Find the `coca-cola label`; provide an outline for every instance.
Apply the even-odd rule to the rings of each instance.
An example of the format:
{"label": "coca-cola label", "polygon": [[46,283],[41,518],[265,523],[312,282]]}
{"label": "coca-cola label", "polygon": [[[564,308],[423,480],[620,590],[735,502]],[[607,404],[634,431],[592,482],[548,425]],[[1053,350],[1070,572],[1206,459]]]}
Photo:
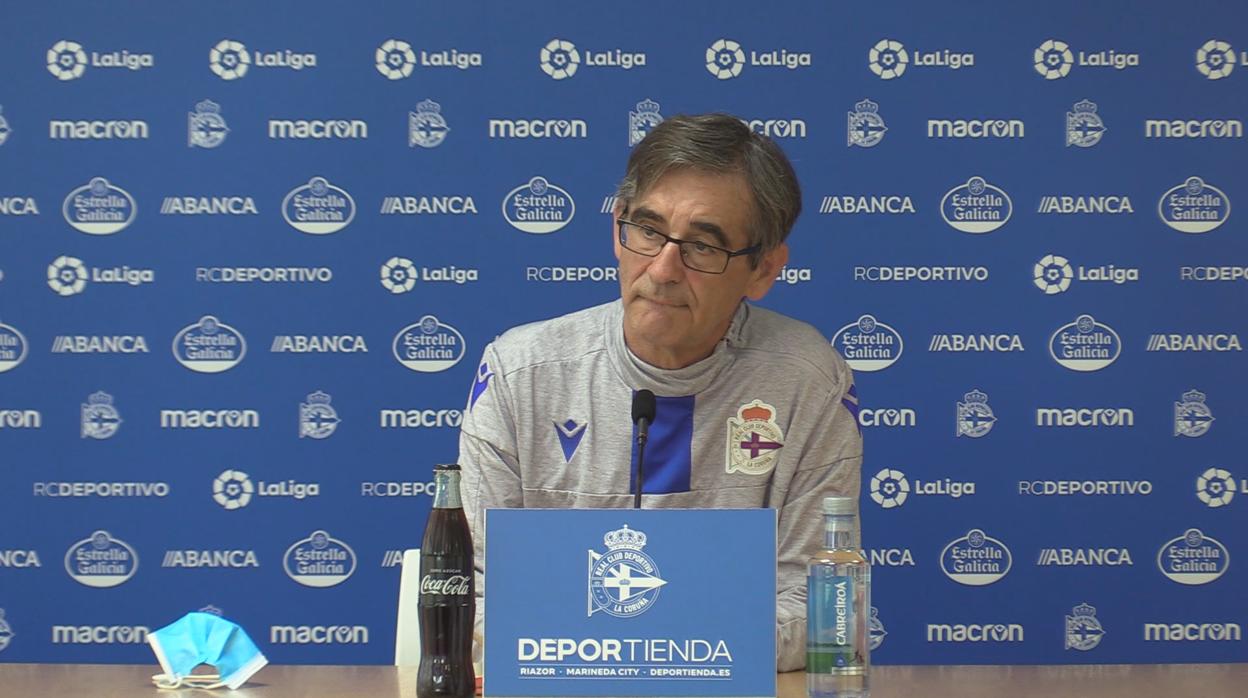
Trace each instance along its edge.
{"label": "coca-cola label", "polygon": [[471,577],[459,574],[452,574],[448,576],[425,574],[421,581],[421,594],[431,594],[449,596],[466,596],[471,594]]}

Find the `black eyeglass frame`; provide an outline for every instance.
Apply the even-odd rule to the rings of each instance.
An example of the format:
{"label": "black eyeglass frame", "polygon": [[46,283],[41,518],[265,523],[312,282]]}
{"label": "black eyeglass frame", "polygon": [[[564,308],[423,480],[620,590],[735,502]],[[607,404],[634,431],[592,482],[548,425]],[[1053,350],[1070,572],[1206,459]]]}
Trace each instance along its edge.
{"label": "black eyeglass frame", "polygon": [[[617,236],[621,246],[634,253],[649,257],[657,257],[668,243],[675,243],[680,250],[680,257],[683,265],[688,269],[702,273],[713,274],[724,274],[733,258],[756,253],[762,249],[762,244],[757,244],[735,251],[695,240],[683,240],[672,237],[650,227],[620,217],[617,221],[618,231]],[[685,245],[699,245],[727,254],[723,268],[718,271],[699,269],[690,265],[688,260],[684,253]],[[645,230],[662,238],[666,241],[652,254],[640,251],[629,247],[625,241],[627,236],[624,231],[625,224]]]}

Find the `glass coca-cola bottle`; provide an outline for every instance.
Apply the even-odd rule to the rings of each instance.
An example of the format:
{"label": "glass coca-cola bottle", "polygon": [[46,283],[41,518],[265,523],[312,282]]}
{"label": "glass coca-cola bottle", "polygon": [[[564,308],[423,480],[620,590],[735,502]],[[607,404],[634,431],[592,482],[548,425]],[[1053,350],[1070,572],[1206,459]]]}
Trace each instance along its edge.
{"label": "glass coca-cola bottle", "polygon": [[417,698],[442,697],[471,698],[475,693],[475,676],[472,658],[472,649],[475,612],[473,543],[460,496],[460,468],[458,464],[440,464],[435,467],[435,495],[421,545],[419,614],[420,618],[421,654],[417,680]]}

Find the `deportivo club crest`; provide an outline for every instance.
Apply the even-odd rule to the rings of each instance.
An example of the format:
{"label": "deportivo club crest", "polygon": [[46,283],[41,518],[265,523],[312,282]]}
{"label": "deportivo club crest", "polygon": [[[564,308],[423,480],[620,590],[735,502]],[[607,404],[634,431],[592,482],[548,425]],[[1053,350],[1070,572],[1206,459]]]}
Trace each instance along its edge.
{"label": "deportivo club crest", "polygon": [[1099,142],[1107,129],[1097,111],[1097,105],[1087,100],[1083,100],[1073,105],[1073,112],[1066,112],[1066,143],[1068,147],[1072,145],[1085,148],[1094,146]]}
{"label": "deportivo club crest", "polygon": [[742,472],[752,475],[760,475],[771,471],[783,445],[783,433],[775,420],[776,408],[757,399],[738,409],[737,418],[728,418],[727,453],[727,473]]}
{"label": "deportivo club crest", "polygon": [[973,390],[964,395],[965,402],[957,402],[957,408],[956,435],[977,438],[987,435],[995,424],[996,418],[991,408],[987,403],[988,395],[978,390]]}
{"label": "deportivo club crest", "polygon": [[855,112],[848,112],[847,142],[848,146],[872,147],[881,142],[887,130],[884,120],[878,114],[878,104],[868,99],[864,100],[855,104]]}
{"label": "deportivo club crest", "polygon": [[647,543],[647,535],[626,525],[620,529],[608,532],[603,538],[608,551],[603,555],[592,550],[588,551],[589,570],[588,581],[588,617],[599,611],[623,618],[636,616],[648,610],[656,603],[661,587],[668,582],[661,578],[655,562],[641,550]]}
{"label": "deportivo club crest", "polygon": [[113,397],[106,393],[99,391],[89,396],[87,403],[81,405],[81,438],[107,439],[113,436],[118,430],[122,421],[119,413],[113,405]]}
{"label": "deportivo club crest", "polygon": [[333,434],[340,422],[336,412],[330,404],[331,396],[321,391],[317,391],[307,396],[307,403],[300,403],[300,425],[299,434],[300,438],[308,437],[316,439],[322,439],[327,438]]}
{"label": "deportivo club crest", "polygon": [[188,114],[188,147],[214,148],[220,145],[225,139],[229,131],[225,121],[220,114],[220,106],[209,99],[196,104],[196,111]]}
{"label": "deportivo club crest", "polygon": [[441,144],[450,130],[446,121],[441,114],[441,106],[436,102],[426,99],[418,104],[415,112],[409,112],[409,147],[433,148]]}
{"label": "deportivo club crest", "polygon": [[636,111],[629,111],[629,146],[633,147],[643,140],[650,130],[659,125],[664,120],[659,111],[661,105],[649,99],[636,104]]}
{"label": "deportivo club crest", "polygon": [[1105,632],[1101,624],[1095,615],[1096,609],[1085,603],[1072,608],[1072,615],[1065,616],[1066,628],[1065,649],[1076,649],[1082,651],[1087,651],[1096,647],[1104,636]]}
{"label": "deportivo club crest", "polygon": [[1194,389],[1182,394],[1182,402],[1174,402],[1174,416],[1175,420],[1174,431],[1175,436],[1181,435],[1194,438],[1204,435],[1209,429],[1214,419],[1210,410],[1205,403],[1206,394]]}
{"label": "deportivo club crest", "polygon": [[872,605],[870,608],[870,618],[868,622],[869,645],[869,649],[873,651],[877,650],[882,644],[887,634],[884,626],[878,615],[878,609]]}

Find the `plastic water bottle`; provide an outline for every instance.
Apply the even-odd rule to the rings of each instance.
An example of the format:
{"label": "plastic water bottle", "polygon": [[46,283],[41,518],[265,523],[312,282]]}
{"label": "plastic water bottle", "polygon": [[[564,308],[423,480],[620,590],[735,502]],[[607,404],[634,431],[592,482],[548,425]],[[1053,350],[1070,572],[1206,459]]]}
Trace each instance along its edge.
{"label": "plastic water bottle", "polygon": [[825,526],[825,548],[810,559],[808,566],[807,659],[807,686],[809,698],[866,698],[869,694],[869,670],[870,566],[861,549],[861,536],[855,499],[847,497],[826,497],[823,502]]}

